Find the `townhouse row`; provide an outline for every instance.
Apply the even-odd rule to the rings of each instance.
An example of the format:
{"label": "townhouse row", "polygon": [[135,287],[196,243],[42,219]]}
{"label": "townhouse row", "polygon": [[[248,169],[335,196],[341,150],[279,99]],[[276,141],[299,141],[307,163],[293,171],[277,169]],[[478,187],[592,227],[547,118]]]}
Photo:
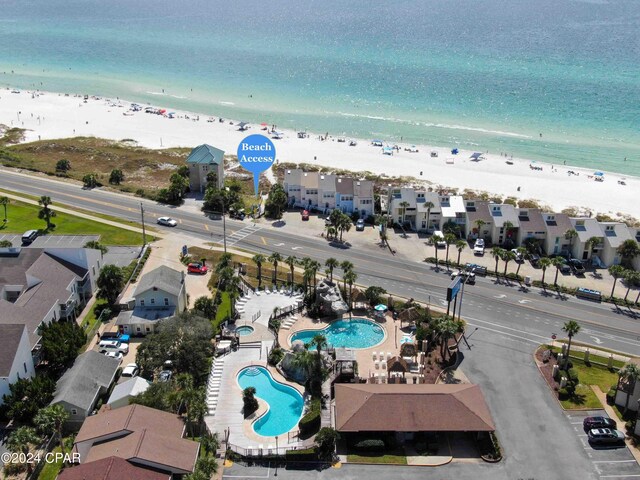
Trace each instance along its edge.
{"label": "townhouse row", "polygon": [[[596,266],[606,267],[620,263],[621,259],[617,249],[625,241],[631,239],[640,242],[640,230],[618,222],[599,222],[595,218],[573,217],[560,213],[548,213],[535,208],[518,208],[509,204],[498,204],[488,201],[464,198],[458,195],[444,195],[434,192],[407,187],[390,189],[383,199],[383,211],[389,214],[395,223],[406,225],[413,230],[424,232],[442,231],[448,223],[459,227],[460,236],[470,240],[483,237],[489,243],[512,248],[526,244],[537,244],[541,253],[548,255],[569,253],[575,258],[593,262]],[[636,257],[633,262],[636,269],[640,269],[640,258]],[[573,235],[566,233],[576,231]]]}
{"label": "townhouse row", "polygon": [[360,180],[352,177],[316,172],[305,172],[300,169],[285,170],[283,186],[288,198],[289,206],[316,210],[327,213],[337,208],[342,211],[349,214],[356,212],[363,218],[374,214],[374,201],[373,182],[369,180]]}

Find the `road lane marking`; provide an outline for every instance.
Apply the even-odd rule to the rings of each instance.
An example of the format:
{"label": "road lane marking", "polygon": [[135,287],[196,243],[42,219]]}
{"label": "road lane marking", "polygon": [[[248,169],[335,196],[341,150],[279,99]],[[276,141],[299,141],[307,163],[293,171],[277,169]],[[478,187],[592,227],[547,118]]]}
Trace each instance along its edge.
{"label": "road lane marking", "polygon": [[262,236],[260,237],[263,244],[266,245],[267,245],[267,243],[266,239]]}
{"label": "road lane marking", "polygon": [[203,224],[205,229],[205,230],[209,231],[209,228],[207,224]]}

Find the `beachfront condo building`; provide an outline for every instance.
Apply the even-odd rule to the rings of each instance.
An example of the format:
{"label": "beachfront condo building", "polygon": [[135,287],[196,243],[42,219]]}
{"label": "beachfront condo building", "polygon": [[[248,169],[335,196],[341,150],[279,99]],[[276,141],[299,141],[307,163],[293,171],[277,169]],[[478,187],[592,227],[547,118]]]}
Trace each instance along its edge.
{"label": "beachfront condo building", "polygon": [[207,144],[202,144],[191,151],[186,161],[189,168],[189,175],[190,191],[195,192],[204,193],[208,184],[212,176],[218,188],[222,188],[224,184],[224,151]]}
{"label": "beachfront condo building", "polygon": [[356,211],[362,217],[373,215],[374,203],[373,182],[368,180],[361,180],[350,177],[343,177],[328,173],[314,172],[306,172],[300,169],[285,170],[283,186],[288,197],[289,206],[327,213],[337,208],[346,213],[350,214]]}
{"label": "beachfront condo building", "polygon": [[394,222],[398,224],[407,225],[409,229],[421,232],[431,232],[442,229],[447,222],[452,222],[459,226],[462,233],[465,229],[466,215],[463,197],[455,195],[442,195],[432,191],[414,189],[410,187],[389,188],[385,202],[386,210]]}

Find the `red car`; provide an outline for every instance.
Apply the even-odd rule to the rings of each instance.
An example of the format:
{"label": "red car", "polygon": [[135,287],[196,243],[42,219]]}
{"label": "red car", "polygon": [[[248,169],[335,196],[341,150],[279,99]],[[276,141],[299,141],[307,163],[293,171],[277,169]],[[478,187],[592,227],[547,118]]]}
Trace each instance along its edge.
{"label": "red car", "polygon": [[309,211],[307,210],[303,210],[302,215],[302,220],[304,221],[308,221],[309,219]]}
{"label": "red car", "polygon": [[209,271],[207,266],[200,263],[191,263],[189,264],[188,265],[188,272],[190,273],[205,274]]}

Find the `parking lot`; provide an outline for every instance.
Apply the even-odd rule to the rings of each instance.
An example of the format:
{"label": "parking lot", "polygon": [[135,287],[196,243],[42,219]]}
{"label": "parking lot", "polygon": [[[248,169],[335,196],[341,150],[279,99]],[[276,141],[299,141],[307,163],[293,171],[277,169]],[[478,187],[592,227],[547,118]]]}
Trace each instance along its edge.
{"label": "parking lot", "polygon": [[[44,236],[39,236],[27,247],[39,248],[72,247],[76,248],[83,247],[88,241],[98,241],[100,237],[99,235],[42,235]],[[0,237],[0,241],[5,240],[11,241],[14,247],[22,247],[22,235],[16,234],[2,234]]]}
{"label": "parking lot", "polygon": [[[608,416],[603,410],[593,410],[595,411],[575,412],[566,414],[567,420],[570,424],[574,433],[579,439],[587,455],[595,470],[601,479],[614,478],[622,480],[640,478],[640,467],[631,453],[625,444],[615,445],[591,445],[588,440],[587,433],[583,428],[583,421],[585,417],[592,416]],[[624,425],[618,422],[618,430],[624,430]]]}

